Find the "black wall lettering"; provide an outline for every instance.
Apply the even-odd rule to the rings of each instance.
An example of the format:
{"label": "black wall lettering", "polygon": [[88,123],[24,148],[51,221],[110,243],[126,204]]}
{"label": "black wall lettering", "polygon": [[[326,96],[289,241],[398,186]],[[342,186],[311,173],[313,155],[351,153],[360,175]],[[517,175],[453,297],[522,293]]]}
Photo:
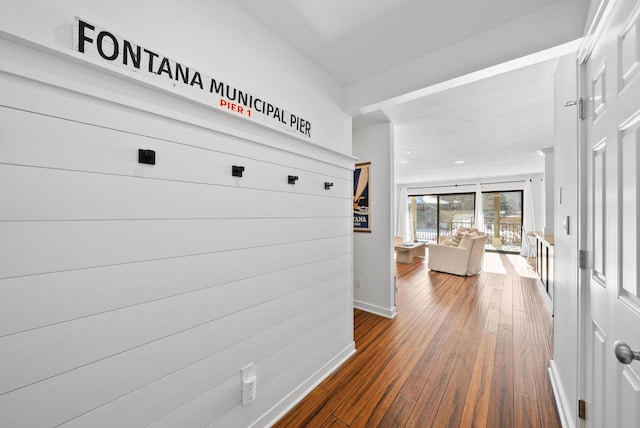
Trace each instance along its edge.
{"label": "black wall lettering", "polygon": [[163,73],[167,73],[170,79],[173,79],[173,75],[170,66],[169,59],[165,57],[162,60],[158,70],[157,74],[160,75]]}
{"label": "black wall lettering", "polygon": [[144,51],[144,52],[148,54],[149,58],[148,66],[148,70],[149,72],[153,72],[153,58],[155,57],[159,57],[159,55],[145,48]]}
{"label": "black wall lettering", "polygon": [[201,91],[203,88],[203,86],[201,78],[200,73],[196,71],[190,84],[191,86],[195,86],[193,85],[196,84],[200,87]]}
{"label": "black wall lettering", "polygon": [[78,48],[79,52],[84,53],[85,51],[84,45],[85,41],[92,43],[93,43],[94,40],[86,36],[85,31],[85,29],[94,30],[95,30],[95,27],[83,21],[79,20],[78,19],[79,27],[79,44]]}
{"label": "black wall lettering", "polygon": [[124,40],[123,64],[128,65],[128,59],[131,59],[133,66],[138,69],[140,68],[141,52],[141,47],[136,45],[136,51],[134,55],[133,47],[129,41]]}
{"label": "black wall lettering", "polygon": [[215,92],[219,95],[223,95],[223,91],[224,89],[223,87],[224,83],[222,82],[218,82],[214,79],[211,79],[211,83],[210,90],[211,93]]}
{"label": "black wall lettering", "polygon": [[[97,45],[98,51],[101,57],[107,60],[111,61],[115,60],[118,56],[119,52],[119,44],[115,36],[110,33],[105,31],[101,31],[98,35],[97,40]],[[113,44],[113,51],[111,55],[106,55],[103,48],[104,42],[105,37],[110,39]]]}
{"label": "black wall lettering", "polygon": [[[134,43],[99,26],[94,26],[76,17],[77,32],[74,36],[74,49],[94,59],[100,59],[112,62],[113,65],[131,71],[141,70],[136,77],[143,78],[151,78],[146,71],[157,76],[165,75],[171,80],[154,79],[153,84],[159,86],[172,86],[172,90],[181,91],[194,100],[212,107],[227,110],[246,119],[255,120],[257,112],[263,116],[257,120],[271,126],[278,126],[292,132],[311,138],[311,123],[268,101],[211,77],[196,70]],[[196,90],[183,88],[177,82],[193,87],[197,87],[202,91],[208,89],[210,93],[217,95],[198,94]],[[210,87],[205,89],[202,79]]]}
{"label": "black wall lettering", "polygon": [[[235,101],[236,99],[237,91],[236,89],[231,87],[228,85],[226,85],[226,98],[232,101]],[[233,91],[232,94],[230,93],[230,89],[234,90]]]}
{"label": "black wall lettering", "polygon": [[247,101],[248,103],[249,97],[249,96],[241,91],[238,91],[238,102],[244,105],[244,106],[248,106]]}
{"label": "black wall lettering", "polygon": [[175,80],[182,80],[183,83],[188,84],[189,82],[189,71],[190,71],[189,67],[185,67],[183,70],[182,64],[176,63],[176,71]]}

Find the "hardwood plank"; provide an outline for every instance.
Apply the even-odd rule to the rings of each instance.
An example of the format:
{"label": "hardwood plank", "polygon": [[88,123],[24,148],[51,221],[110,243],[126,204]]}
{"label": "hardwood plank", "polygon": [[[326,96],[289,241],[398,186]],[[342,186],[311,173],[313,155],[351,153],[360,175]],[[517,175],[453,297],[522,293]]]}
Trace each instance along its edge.
{"label": "hardwood plank", "polygon": [[[550,312],[543,296],[537,292],[540,288],[535,282],[528,284],[532,303],[537,302],[539,303],[529,305],[529,339],[531,342],[531,348],[530,352],[532,357],[537,400],[543,402],[555,402],[551,385],[548,375],[548,362],[551,357],[551,345],[546,324],[550,318]],[[559,427],[557,409],[554,404],[553,406],[539,406],[542,427]]]}
{"label": "hardwood plank", "polygon": [[531,398],[518,393],[514,394],[514,426],[520,428],[537,428],[541,427],[541,423],[538,408],[538,402],[535,398]]}
{"label": "hardwood plank", "polygon": [[298,405],[288,412],[286,416],[281,419],[276,426],[290,426],[292,427],[303,426],[309,418],[317,414],[324,405],[328,399],[330,394],[326,389],[321,386],[319,386],[303,399]]}
{"label": "hardwood plank", "polygon": [[502,299],[500,310],[500,319],[498,331],[491,388],[491,404],[486,422],[488,427],[513,427],[514,388],[513,350],[513,313],[512,309],[513,293],[511,277],[504,277]]}
{"label": "hardwood plank", "polygon": [[[302,426],[312,426],[321,425],[326,419],[331,417],[335,411],[341,407],[355,392],[356,387],[362,389],[362,387],[371,376],[374,371],[380,367],[386,365],[391,356],[389,353],[385,352],[384,348],[376,347],[375,351],[371,357],[356,355],[354,359],[355,365],[350,372],[348,377],[334,388],[330,390],[331,395],[320,410],[314,415],[310,415]],[[284,428],[288,425],[279,425]]]}
{"label": "hardwood plank", "polygon": [[[406,376],[402,377],[402,373],[404,366],[410,369],[414,366],[418,356],[414,349],[410,347],[402,347],[397,350],[397,353],[389,353],[394,356],[387,360],[386,364],[373,368],[369,372],[368,378],[357,387],[354,390],[351,396],[346,400],[342,404],[333,414],[340,419],[349,425],[351,425],[356,417],[360,412],[373,413],[376,404],[379,404],[380,398],[384,393],[388,385],[393,387],[393,380],[399,376],[403,383]],[[396,387],[398,391],[401,385]]]}
{"label": "hardwood plank", "polygon": [[452,361],[453,369],[439,409],[434,420],[433,426],[452,427],[459,427],[464,409],[467,404],[466,399],[471,384],[471,380],[480,346],[481,337],[477,335],[461,335],[463,341],[462,345],[455,360]]}
{"label": "hardwood plank", "polygon": [[[405,412],[407,419],[415,401],[407,398],[408,401],[400,403],[396,402],[401,395],[398,392],[401,388],[409,373],[404,371],[402,375],[394,377],[390,384],[385,383],[379,388],[366,406],[358,414],[348,426],[355,428],[360,427],[364,428],[378,425],[383,420],[387,418],[404,418]],[[409,401],[412,403],[409,407]],[[402,404],[400,408],[397,407]]]}
{"label": "hardwood plank", "polygon": [[[336,419],[331,414],[337,403],[340,403],[349,392],[348,390],[344,389],[336,393],[328,393],[317,403],[315,399],[307,400],[308,396],[304,399],[277,422],[273,426],[273,428],[306,427],[313,426],[320,426],[332,419]],[[321,385],[315,389],[321,388]]]}
{"label": "hardwood plank", "polygon": [[435,367],[420,395],[407,423],[407,426],[416,427],[423,427],[434,426],[434,421],[442,403],[445,402],[445,395],[448,389],[449,382],[453,376],[456,365],[458,362],[458,357],[464,347],[474,340],[473,337],[455,332],[451,332],[450,340],[446,343]]}
{"label": "hardwood plank", "polygon": [[497,347],[497,335],[500,315],[499,309],[502,298],[501,294],[501,290],[494,290],[492,294],[490,308],[475,365],[462,417],[461,426],[485,427],[488,414],[494,364],[496,345]]}
{"label": "hardwood plank", "polygon": [[397,300],[398,316],[392,320],[354,310],[354,331],[357,353],[319,386],[322,390],[305,399],[275,426],[280,428],[333,426],[368,427],[429,427],[433,426],[516,427],[560,427],[559,420],[546,370],[552,350],[552,319],[545,298],[521,256],[487,253],[485,259],[498,268],[473,277],[462,277],[429,271],[424,260],[397,265],[398,291]]}
{"label": "hardwood plank", "polygon": [[416,401],[402,394],[398,394],[396,398],[380,422],[376,427],[382,428],[387,427],[392,428],[404,426],[415,404]]}
{"label": "hardwood plank", "polygon": [[320,428],[348,428],[348,425],[341,421],[335,417],[334,418],[333,416],[328,419],[327,420]]}
{"label": "hardwood plank", "polygon": [[535,399],[537,395],[535,386],[535,382],[532,382],[535,373],[532,359],[531,348],[527,336],[529,332],[526,324],[525,311],[517,308],[514,312],[514,333],[513,350],[514,372],[514,392]]}
{"label": "hardwood plank", "polygon": [[539,405],[540,415],[543,428],[561,428],[560,418],[557,407],[555,403],[554,395],[549,376],[545,376],[544,380],[538,390],[539,400],[538,398],[539,403],[550,403],[553,405]]}
{"label": "hardwood plank", "polygon": [[445,344],[449,337],[449,330],[445,328],[441,328],[436,333],[431,342],[427,343],[422,354],[420,359],[414,367],[403,386],[400,393],[414,400],[417,400],[429,377],[434,369],[439,356],[443,349]]}
{"label": "hardwood plank", "polygon": [[357,353],[344,363],[340,369],[332,374],[323,382],[323,386],[330,391],[335,390],[345,383],[355,380],[359,380],[358,373],[364,369],[367,363],[373,361],[374,365],[384,352],[385,354],[385,349],[379,346],[361,347],[358,345],[359,343],[356,338],[356,345]]}

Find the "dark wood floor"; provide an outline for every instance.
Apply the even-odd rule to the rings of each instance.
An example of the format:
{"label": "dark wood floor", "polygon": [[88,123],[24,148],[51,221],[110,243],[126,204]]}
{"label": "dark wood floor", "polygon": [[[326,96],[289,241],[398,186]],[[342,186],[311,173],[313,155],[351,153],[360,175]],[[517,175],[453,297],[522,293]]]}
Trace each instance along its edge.
{"label": "dark wood floor", "polygon": [[355,310],[355,337],[357,353],[284,417],[275,427],[487,427],[492,428],[561,427],[547,371],[552,349],[552,320],[549,307],[531,269],[522,257],[488,252],[485,257],[484,272],[477,276],[467,278],[429,271],[422,258],[411,264],[397,264],[398,285],[397,302],[398,316],[392,320]]}

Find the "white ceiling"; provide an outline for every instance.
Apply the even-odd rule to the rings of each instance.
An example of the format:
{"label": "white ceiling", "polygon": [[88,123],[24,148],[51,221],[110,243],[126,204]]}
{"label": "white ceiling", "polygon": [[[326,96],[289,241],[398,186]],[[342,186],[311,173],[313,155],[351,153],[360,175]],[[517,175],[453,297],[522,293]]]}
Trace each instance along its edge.
{"label": "white ceiling", "polygon": [[[495,65],[542,51],[580,38],[586,14],[587,0],[283,0],[234,0],[238,5],[280,36],[343,85],[347,96],[360,97],[356,102],[345,100],[348,111],[354,116],[354,129],[382,120],[391,120],[395,130],[395,174],[397,183],[474,181],[484,178],[544,172],[544,160],[536,151],[553,145],[553,77],[556,61],[553,54],[511,67],[511,71],[501,72]],[[484,73],[478,70],[490,70],[484,79],[459,79],[463,75],[472,76]],[[557,51],[564,53],[575,48],[576,43]],[[379,88],[379,93],[373,94],[372,88]],[[464,159],[465,164],[453,164]]]}
{"label": "white ceiling", "polygon": [[[457,87],[384,110],[394,124],[395,132],[395,158],[396,180],[401,183],[413,183],[425,181],[471,181],[484,177],[542,173],[544,169],[544,158],[538,155],[538,149],[553,146],[553,76],[557,60],[549,60],[541,63]],[[462,160],[465,164],[455,164]]]}

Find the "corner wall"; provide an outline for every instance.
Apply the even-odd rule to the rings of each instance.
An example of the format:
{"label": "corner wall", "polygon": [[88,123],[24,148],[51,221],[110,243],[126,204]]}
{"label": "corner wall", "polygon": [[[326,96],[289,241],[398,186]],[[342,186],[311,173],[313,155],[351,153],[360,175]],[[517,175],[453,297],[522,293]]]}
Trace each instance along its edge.
{"label": "corner wall", "polygon": [[391,123],[384,123],[360,130],[353,133],[353,151],[359,162],[371,162],[370,181],[371,233],[354,233],[354,307],[390,318],[396,316],[393,247],[393,201],[394,191],[393,168],[394,163],[393,146],[393,129]]}

